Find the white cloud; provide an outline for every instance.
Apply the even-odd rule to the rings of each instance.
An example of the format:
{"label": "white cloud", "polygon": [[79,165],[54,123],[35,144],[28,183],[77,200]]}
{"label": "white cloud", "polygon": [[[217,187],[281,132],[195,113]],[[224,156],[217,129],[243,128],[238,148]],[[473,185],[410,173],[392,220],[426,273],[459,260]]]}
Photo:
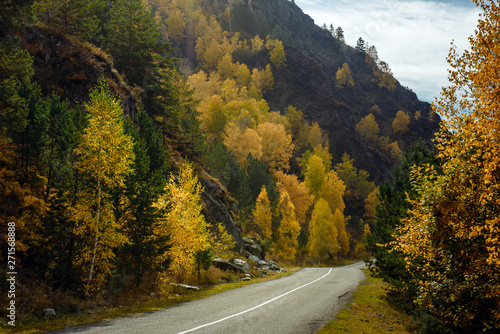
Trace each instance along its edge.
{"label": "white cloud", "polygon": [[479,10],[472,6],[464,6],[434,1],[412,0],[363,0],[351,1],[345,0],[327,1],[295,0],[296,4],[307,14],[312,17],[317,25],[327,24],[335,27],[342,26],[346,41],[350,45],[354,45],[360,36],[371,45],[376,45],[381,60],[388,62],[395,76],[403,85],[408,86],[416,92],[420,99],[431,102],[441,91],[441,87],[447,85],[447,72],[448,66],[446,60],[450,47],[450,43],[454,40],[459,50],[468,47],[468,37],[472,35],[477,24]]}

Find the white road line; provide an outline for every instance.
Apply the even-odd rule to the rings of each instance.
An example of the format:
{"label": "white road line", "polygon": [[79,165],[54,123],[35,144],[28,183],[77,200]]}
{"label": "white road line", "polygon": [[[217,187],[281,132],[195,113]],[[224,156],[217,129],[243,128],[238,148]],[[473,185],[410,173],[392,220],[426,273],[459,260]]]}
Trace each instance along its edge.
{"label": "white road line", "polygon": [[263,303],[243,311],[226,317],[213,322],[208,323],[188,330],[177,333],[178,334],[183,334],[188,333],[222,322],[227,320],[244,314],[252,311],[266,305],[283,297],[305,287],[315,283],[329,275],[332,271],[331,267],[330,270],[326,274],[321,277],[287,292],[283,294],[273,298]]}

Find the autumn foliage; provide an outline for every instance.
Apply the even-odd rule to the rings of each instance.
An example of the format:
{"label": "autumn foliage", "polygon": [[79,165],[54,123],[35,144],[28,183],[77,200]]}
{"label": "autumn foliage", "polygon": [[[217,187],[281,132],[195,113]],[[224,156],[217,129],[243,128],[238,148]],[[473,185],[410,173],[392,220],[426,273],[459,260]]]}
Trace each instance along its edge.
{"label": "autumn foliage", "polygon": [[[452,47],[448,60],[452,69],[449,77],[450,85],[444,89],[435,106],[436,111],[446,116],[437,140],[437,155],[440,163],[429,163],[414,167],[411,182],[413,189],[408,199],[409,209],[394,233],[396,242],[393,246],[403,262],[406,272],[400,286],[405,291],[412,291],[414,302],[428,313],[435,326],[443,326],[456,332],[477,333],[496,333],[500,326],[500,278],[499,274],[500,256],[499,236],[500,230],[500,174],[498,132],[500,101],[497,92],[499,78],[500,50],[498,38],[500,23],[500,8],[495,2],[476,0],[476,4],[482,8],[483,13],[475,33],[470,39],[470,49],[461,55]],[[403,125],[396,128],[402,131]]]}

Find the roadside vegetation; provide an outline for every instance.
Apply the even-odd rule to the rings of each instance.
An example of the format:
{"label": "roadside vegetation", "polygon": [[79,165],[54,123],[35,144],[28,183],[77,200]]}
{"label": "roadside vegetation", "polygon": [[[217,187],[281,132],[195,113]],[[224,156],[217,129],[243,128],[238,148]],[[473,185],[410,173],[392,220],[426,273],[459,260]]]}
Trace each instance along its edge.
{"label": "roadside vegetation", "polygon": [[404,334],[415,333],[413,320],[410,316],[395,309],[388,300],[387,291],[387,286],[382,279],[374,277],[368,270],[365,270],[367,275],[366,281],[360,285],[353,295],[352,299],[343,310],[336,315],[334,320],[327,324],[318,334],[342,333],[369,334],[395,333]]}

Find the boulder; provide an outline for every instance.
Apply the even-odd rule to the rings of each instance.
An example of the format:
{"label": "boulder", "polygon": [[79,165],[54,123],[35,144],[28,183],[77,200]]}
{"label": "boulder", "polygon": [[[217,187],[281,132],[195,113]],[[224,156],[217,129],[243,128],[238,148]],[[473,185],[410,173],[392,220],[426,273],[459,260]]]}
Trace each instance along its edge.
{"label": "boulder", "polygon": [[251,254],[247,257],[251,260],[257,263],[258,265],[259,261],[262,261],[258,256]]}
{"label": "boulder", "polygon": [[56,316],[55,310],[52,308],[47,308],[43,310],[44,316],[47,317],[52,316]]}
{"label": "boulder", "polygon": [[264,248],[261,244],[260,240],[256,238],[254,238],[242,237],[243,245],[244,249],[243,254],[248,257],[249,257],[248,253],[251,254],[258,256],[260,258],[264,258],[265,256],[265,252]]}
{"label": "boulder", "polygon": [[241,259],[239,259],[235,258],[237,259],[233,259],[229,262],[232,264],[237,268],[239,272],[246,274],[250,273],[251,269],[250,265],[248,262]]}
{"label": "boulder", "polygon": [[227,260],[221,258],[215,257],[212,260],[212,265],[215,267],[225,271],[226,270],[238,271],[236,267],[231,263]]}

